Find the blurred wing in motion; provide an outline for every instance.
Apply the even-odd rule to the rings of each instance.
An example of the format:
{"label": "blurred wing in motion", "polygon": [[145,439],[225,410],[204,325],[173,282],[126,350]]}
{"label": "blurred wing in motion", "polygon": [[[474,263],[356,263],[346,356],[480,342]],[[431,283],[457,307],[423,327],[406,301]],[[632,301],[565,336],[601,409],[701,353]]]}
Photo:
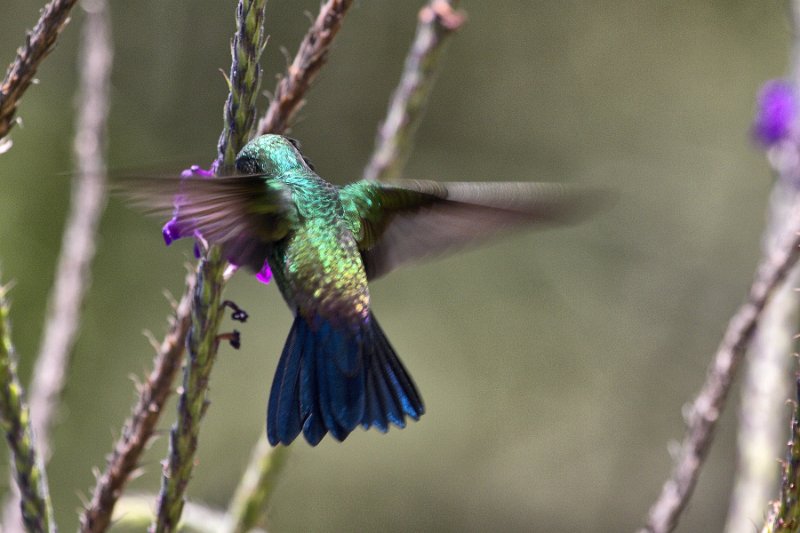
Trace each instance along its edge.
{"label": "blurred wing in motion", "polygon": [[269,246],[286,235],[297,214],[288,189],[279,181],[266,179],[259,175],[208,178],[194,175],[177,178],[136,177],[117,180],[117,188],[137,207],[150,214],[174,218],[168,223],[170,235],[165,234],[166,240],[192,236],[198,233],[209,242],[221,245],[226,258],[237,265],[250,267],[257,272],[261,269]]}
{"label": "blurred wing in motion", "polygon": [[406,263],[434,255],[439,255],[481,242],[502,233],[534,224],[563,224],[584,218],[604,203],[604,195],[598,192],[551,183],[501,182],[493,183],[465,182],[401,181],[382,183],[371,181],[363,181],[344,186],[339,193],[347,218],[358,241],[369,280],[378,278]]}

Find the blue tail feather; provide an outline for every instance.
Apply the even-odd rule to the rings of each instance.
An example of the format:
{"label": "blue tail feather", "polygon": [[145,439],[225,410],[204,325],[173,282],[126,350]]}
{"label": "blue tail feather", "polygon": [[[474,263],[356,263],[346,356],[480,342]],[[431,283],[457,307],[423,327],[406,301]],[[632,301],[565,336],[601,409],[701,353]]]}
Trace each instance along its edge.
{"label": "blue tail feather", "polygon": [[337,327],[317,315],[311,322],[297,314],[278,364],[270,395],[267,420],[267,434],[271,444],[290,444],[302,430],[307,441],[314,447],[329,432],[336,440],[343,441],[359,424],[366,429],[373,426],[385,433],[390,423],[404,428],[406,415],[415,420],[424,413],[424,406],[413,382],[372,315],[355,334],[350,329]]}

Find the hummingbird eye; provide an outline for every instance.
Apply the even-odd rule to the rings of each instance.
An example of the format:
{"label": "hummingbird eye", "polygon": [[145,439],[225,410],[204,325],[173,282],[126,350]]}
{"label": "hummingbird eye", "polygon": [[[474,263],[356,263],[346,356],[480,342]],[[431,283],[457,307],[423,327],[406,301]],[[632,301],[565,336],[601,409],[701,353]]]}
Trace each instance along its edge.
{"label": "hummingbird eye", "polygon": [[236,161],[236,167],[238,172],[246,175],[255,174],[259,173],[258,162],[254,159],[248,156],[239,156]]}

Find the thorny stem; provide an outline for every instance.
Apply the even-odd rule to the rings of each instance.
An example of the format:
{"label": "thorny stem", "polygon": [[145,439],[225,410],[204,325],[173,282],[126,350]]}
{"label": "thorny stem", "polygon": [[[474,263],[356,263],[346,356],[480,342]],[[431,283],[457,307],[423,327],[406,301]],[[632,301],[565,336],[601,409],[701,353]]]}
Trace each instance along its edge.
{"label": "thorny stem", "polygon": [[44,7],[38,21],[33,30],[27,33],[23,44],[17,51],[16,57],[7,69],[5,77],[0,85],[0,145],[14,124],[14,116],[20,99],[33,80],[38,66],[54,47],[60,33],[69,20],[69,13],[78,0],[53,0]]}
{"label": "thorny stem", "polygon": [[391,99],[386,118],[378,129],[375,148],[363,174],[364,179],[375,180],[386,180],[398,177],[409,156],[415,132],[424,114],[425,107],[434,82],[436,72],[448,37],[460,28],[466,19],[465,14],[453,11],[457,1],[432,0],[419,11],[416,35],[406,58],[401,80]]}
{"label": "thorny stem", "polygon": [[[150,529],[158,533],[176,531],[183,508],[185,491],[193,470],[201,420],[208,406],[207,393],[211,369],[215,360],[219,341],[217,334],[224,311],[222,296],[226,263],[218,246],[212,246],[198,265],[191,317],[191,328],[187,339],[188,361],[184,370],[183,386],[178,401],[178,418],[170,433],[169,450],[157,504],[156,518]],[[236,155],[249,138],[256,113],[255,105],[261,75],[258,61],[264,46],[264,21],[266,0],[240,0],[237,9],[237,29],[232,46],[232,62],[230,74],[230,94],[225,104],[224,125],[218,145],[218,166],[224,173],[232,167]]]}
{"label": "thorny stem", "polygon": [[725,403],[735,372],[754,333],[758,322],[768,302],[800,257],[800,206],[795,206],[787,225],[791,238],[786,239],[770,254],[762,259],[749,292],[748,299],[731,319],[709,369],[705,382],[687,414],[687,430],[675,459],[671,476],[664,484],[660,495],[649,511],[647,523],[641,532],[663,533],[673,529],[695,486],[699,473],[712,439],[715,427]]}
{"label": "thorny stem", "polygon": [[218,249],[213,248],[197,267],[197,280],[192,300],[191,325],[187,339],[188,359],[184,369],[183,385],[178,400],[178,419],[170,432],[169,449],[157,505],[156,521],[151,526],[151,531],[160,532],[176,531],[184,505],[184,496],[194,465],[194,455],[197,449],[200,422],[208,406],[207,393],[209,378],[218,345],[216,334],[223,313],[220,301],[222,290],[222,276],[225,266]]}
{"label": "thorny stem", "polygon": [[321,7],[318,16],[306,34],[288,71],[278,83],[274,91],[272,100],[264,116],[259,122],[257,130],[258,135],[269,133],[283,133],[289,126],[304,102],[304,97],[314,79],[327,60],[327,55],[333,40],[340,28],[344,17],[352,4],[352,0],[327,0]]}
{"label": "thorny stem", "polygon": [[796,393],[791,424],[791,438],[788,444],[787,456],[783,466],[783,474],[779,500],[774,502],[769,516],[763,528],[761,533],[793,533],[800,529],[800,375],[796,375]]}
{"label": "thorny stem", "polygon": [[131,474],[138,466],[139,459],[151,438],[164,407],[172,391],[172,384],[181,364],[187,334],[191,322],[190,317],[192,297],[194,293],[195,276],[192,272],[187,279],[185,292],[175,309],[175,314],[167,334],[158,348],[152,371],[140,388],[137,402],[130,417],[123,426],[121,435],[108,459],[106,469],[98,478],[90,503],[81,516],[81,532],[86,533],[96,533],[104,531],[109,527],[115,506]]}
{"label": "thorny stem", "polygon": [[11,462],[15,479],[21,495],[20,506],[23,522],[27,530],[33,532],[55,532],[53,513],[44,466],[40,455],[36,450],[33,433],[30,422],[30,413],[24,398],[24,393],[16,372],[16,358],[10,336],[9,315],[9,305],[6,299],[7,286],[0,286],[0,423],[11,451]]}

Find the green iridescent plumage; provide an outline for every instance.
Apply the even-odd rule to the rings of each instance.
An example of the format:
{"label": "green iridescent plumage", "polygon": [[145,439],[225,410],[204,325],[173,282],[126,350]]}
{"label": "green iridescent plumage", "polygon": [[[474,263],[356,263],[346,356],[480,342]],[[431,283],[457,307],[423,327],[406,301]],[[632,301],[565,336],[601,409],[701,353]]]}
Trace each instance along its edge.
{"label": "green iridescent plumage", "polygon": [[222,246],[223,252],[232,263],[258,271],[267,260],[277,285],[296,317],[273,382],[268,413],[269,442],[289,444],[302,430],[310,443],[315,444],[328,432],[341,441],[358,425],[387,430],[389,423],[403,428],[406,416],[416,420],[425,410],[419,394],[371,312],[368,282],[384,275],[403,264],[491,238],[501,232],[535,223],[564,222],[590,211],[597,202],[597,195],[551,183],[443,183],[430,181],[358,182],[338,188],[319,177],[291,140],[277,135],[266,135],[249,142],[236,158],[237,176],[211,179],[194,175],[177,180],[140,179],[129,187],[132,195],[153,212],[173,211],[173,230],[180,236],[196,235]]}

